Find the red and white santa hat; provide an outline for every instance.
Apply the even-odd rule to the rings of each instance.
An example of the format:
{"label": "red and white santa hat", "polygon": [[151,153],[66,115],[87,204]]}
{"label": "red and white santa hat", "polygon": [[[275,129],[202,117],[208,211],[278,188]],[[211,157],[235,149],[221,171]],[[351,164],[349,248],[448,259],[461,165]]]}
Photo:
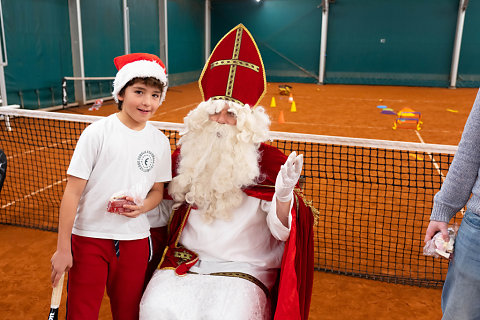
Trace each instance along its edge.
{"label": "red and white santa hat", "polygon": [[131,53],[114,58],[114,63],[118,71],[113,84],[113,90],[112,94],[116,102],[118,103],[118,94],[127,83],[134,78],[141,78],[152,77],[157,79],[163,83],[164,85],[160,100],[160,104],[164,101],[168,86],[167,75],[166,69],[164,63],[155,55],[147,53]]}
{"label": "red and white santa hat", "polygon": [[266,79],[264,65],[258,48],[251,34],[243,24],[239,24],[227,33],[217,44],[204,67],[203,71],[198,82],[204,101],[210,100],[224,100],[234,102],[242,106],[247,105],[253,107],[257,105],[266,93]]}

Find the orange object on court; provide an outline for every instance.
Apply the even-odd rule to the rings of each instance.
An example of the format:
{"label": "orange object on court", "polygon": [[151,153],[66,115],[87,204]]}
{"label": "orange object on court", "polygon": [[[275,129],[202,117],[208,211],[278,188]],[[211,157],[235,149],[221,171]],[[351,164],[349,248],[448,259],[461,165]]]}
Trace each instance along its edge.
{"label": "orange object on court", "polygon": [[402,108],[398,113],[392,128],[395,130],[398,128],[408,129],[412,129],[421,130],[421,125],[424,123],[420,120],[421,118],[421,113],[413,110],[414,109],[408,108]]}
{"label": "orange object on court", "polygon": [[278,123],[285,123],[285,121],[283,111],[280,111],[279,117],[278,119]]}

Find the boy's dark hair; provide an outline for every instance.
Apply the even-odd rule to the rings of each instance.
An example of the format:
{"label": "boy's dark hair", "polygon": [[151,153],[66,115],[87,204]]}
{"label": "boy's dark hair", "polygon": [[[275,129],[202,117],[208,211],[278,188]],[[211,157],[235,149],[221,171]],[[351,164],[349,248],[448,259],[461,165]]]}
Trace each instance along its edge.
{"label": "boy's dark hair", "polygon": [[[144,85],[151,86],[158,88],[161,92],[163,92],[165,85],[163,82],[155,78],[151,77],[142,78],[138,77],[135,77],[126,83],[124,87],[120,90],[118,94],[119,96],[123,96],[125,92],[126,88],[140,82],[144,84]],[[118,103],[118,110],[122,110],[123,101],[119,100]]]}

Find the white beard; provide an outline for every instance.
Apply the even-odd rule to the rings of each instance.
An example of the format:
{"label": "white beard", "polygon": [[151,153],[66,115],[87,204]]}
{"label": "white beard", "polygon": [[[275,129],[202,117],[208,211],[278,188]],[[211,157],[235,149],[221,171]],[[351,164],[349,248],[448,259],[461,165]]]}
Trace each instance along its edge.
{"label": "white beard", "polygon": [[196,206],[204,212],[205,221],[209,223],[218,218],[226,220],[231,218],[232,210],[240,206],[243,197],[241,188],[254,184],[260,174],[258,144],[239,138],[241,133],[236,126],[221,124],[208,120],[195,128],[190,128],[180,140],[181,150],[178,166],[177,175],[169,185],[169,192],[176,202],[186,202]]}

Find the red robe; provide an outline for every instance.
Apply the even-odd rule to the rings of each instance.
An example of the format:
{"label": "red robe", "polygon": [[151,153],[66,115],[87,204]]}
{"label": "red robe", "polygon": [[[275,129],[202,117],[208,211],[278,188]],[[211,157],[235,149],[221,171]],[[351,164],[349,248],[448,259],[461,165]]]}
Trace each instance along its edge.
{"label": "red robe", "polygon": [[[308,319],[313,281],[313,260],[314,256],[313,235],[313,228],[314,216],[311,208],[306,204],[300,189],[294,188],[294,202],[292,210],[292,221],[290,234],[285,244],[278,284],[272,293],[272,301],[275,312],[274,319],[303,320]],[[175,269],[176,274],[183,275],[198,261],[198,256],[193,252],[179,245],[178,241],[189,215],[191,207],[185,204],[173,212],[168,225],[168,245],[165,249],[162,259],[158,268],[163,269]],[[264,181],[256,185],[247,188],[243,190],[247,195],[263,200],[272,201],[277,174],[287,158],[279,149],[262,143],[260,149],[261,155],[260,168]],[[172,155],[173,177],[177,174],[178,157],[180,153],[178,148]]]}

